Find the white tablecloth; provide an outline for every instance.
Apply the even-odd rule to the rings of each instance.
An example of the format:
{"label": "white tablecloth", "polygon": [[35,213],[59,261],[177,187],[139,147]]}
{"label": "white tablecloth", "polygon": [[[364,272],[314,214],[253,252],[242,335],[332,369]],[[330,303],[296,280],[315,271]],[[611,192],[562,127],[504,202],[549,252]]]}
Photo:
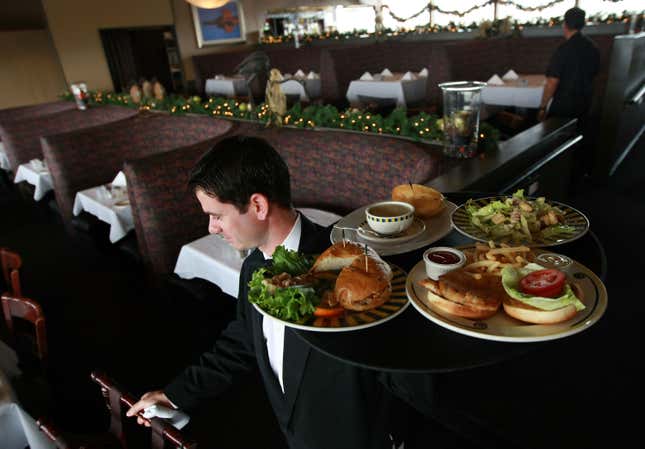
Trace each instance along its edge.
{"label": "white tablecloth", "polygon": [[357,80],[351,81],[347,91],[346,96],[350,104],[356,104],[361,102],[359,96],[383,99],[394,99],[398,107],[407,107],[407,105],[425,100],[427,77],[417,77],[416,79],[406,80],[401,79],[402,74],[395,74],[391,77],[382,77],[376,74],[374,80]]}
{"label": "white tablecloth", "polygon": [[98,186],[78,192],[75,197],[73,208],[74,215],[78,215],[84,210],[110,225],[110,229],[109,238],[112,243],[116,242],[125,236],[130,230],[134,229],[134,224],[131,207],[129,203],[125,204],[127,201],[127,193],[118,197],[110,197],[109,192],[106,186]]}
{"label": "white tablecloth", "polygon": [[[239,275],[243,260],[245,255],[232,247],[222,238],[217,235],[207,235],[182,247],[175,266],[174,273],[180,277],[186,279],[198,278],[207,280],[217,285],[226,293],[237,298],[239,283]],[[337,221],[342,217],[329,212],[315,209],[301,208],[300,211],[311,220],[323,226],[327,226]]]}
{"label": "white tablecloth", "polygon": [[42,199],[48,191],[52,190],[53,186],[50,173],[47,168],[41,168],[37,169],[30,163],[20,164],[17,170],[14,182],[17,183],[25,181],[35,186],[34,198],[37,202]]}
{"label": "white tablecloth", "polygon": [[246,79],[244,78],[222,77],[224,78],[218,79],[214,78],[206,80],[205,89],[206,96],[218,96],[231,97],[248,95],[248,88]]}
{"label": "white tablecloth", "polygon": [[21,406],[14,402],[0,404],[0,446],[3,449],[24,449],[28,447],[31,449],[56,449],[56,445],[50,440],[39,430],[35,421]]}
{"label": "white tablecloth", "polygon": [[10,170],[10,167],[8,158],[4,149],[3,143],[1,141],[0,143],[0,169],[2,169],[8,171]]}
{"label": "white tablecloth", "polygon": [[541,101],[546,79],[544,75],[519,75],[519,80],[504,81],[504,85],[488,85],[482,89],[482,102],[489,105],[510,106],[525,108],[539,108]]}
{"label": "white tablecloth", "polygon": [[285,95],[300,95],[300,101],[309,101],[316,98],[319,98],[321,93],[321,83],[320,79],[290,79],[290,80],[283,82],[280,86]]}

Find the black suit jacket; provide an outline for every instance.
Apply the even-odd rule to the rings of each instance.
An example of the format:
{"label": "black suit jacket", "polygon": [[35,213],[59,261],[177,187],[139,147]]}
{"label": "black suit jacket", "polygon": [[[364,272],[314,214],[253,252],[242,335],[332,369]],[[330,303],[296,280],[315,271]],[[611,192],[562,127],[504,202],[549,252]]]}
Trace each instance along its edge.
{"label": "black suit jacket", "polygon": [[[181,409],[190,410],[206,399],[216,397],[229,387],[237,374],[259,368],[272,406],[290,447],[295,449],[372,448],[390,448],[392,392],[424,412],[429,412],[433,396],[431,378],[427,376],[383,373],[359,368],[329,357],[310,346],[290,328],[286,327],[283,367],[284,395],[270,366],[262,325],[263,316],[247,301],[248,283],[254,270],[265,262],[260,251],[255,250],[244,262],[241,272],[237,317],[225,330],[212,349],[201,356],[199,364],[188,368],[168,385],[164,390],[169,399]],[[329,246],[329,231],[314,224],[302,216],[302,231],[299,251],[306,253],[318,253]]]}

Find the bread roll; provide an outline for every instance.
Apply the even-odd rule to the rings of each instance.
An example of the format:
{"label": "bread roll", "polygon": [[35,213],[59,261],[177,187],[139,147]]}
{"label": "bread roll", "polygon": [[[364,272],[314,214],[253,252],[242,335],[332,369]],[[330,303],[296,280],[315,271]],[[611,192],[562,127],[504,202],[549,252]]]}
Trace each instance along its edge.
{"label": "bread roll", "polygon": [[406,202],[414,206],[416,215],[421,218],[428,218],[436,215],[442,211],[445,207],[444,198],[440,191],[428,186],[417,184],[402,184],[395,187],[392,191],[392,200]]}
{"label": "bread roll", "polygon": [[351,265],[343,269],[337,279],[334,293],[337,299],[344,308],[356,311],[364,311],[378,307],[386,302],[391,294],[391,286],[392,272],[389,266],[381,260],[362,255],[353,261]]}
{"label": "bread roll", "polygon": [[342,241],[334,244],[325,250],[316,260],[312,268],[312,272],[334,271],[338,271],[348,266],[358,257],[364,253],[364,248],[356,243],[346,241]]}

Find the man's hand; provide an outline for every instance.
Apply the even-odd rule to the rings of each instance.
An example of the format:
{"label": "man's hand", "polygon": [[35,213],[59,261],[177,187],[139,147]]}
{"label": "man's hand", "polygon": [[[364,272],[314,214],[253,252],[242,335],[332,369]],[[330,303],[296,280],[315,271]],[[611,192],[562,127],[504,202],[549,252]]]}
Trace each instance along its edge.
{"label": "man's hand", "polygon": [[544,108],[540,108],[537,114],[537,120],[541,122],[546,118],[546,111]]}
{"label": "man's hand", "polygon": [[149,421],[139,416],[138,413],[153,405],[161,405],[173,409],[175,408],[162,390],[156,390],[144,394],[126,413],[127,417],[137,416],[137,420],[138,424],[150,427]]}

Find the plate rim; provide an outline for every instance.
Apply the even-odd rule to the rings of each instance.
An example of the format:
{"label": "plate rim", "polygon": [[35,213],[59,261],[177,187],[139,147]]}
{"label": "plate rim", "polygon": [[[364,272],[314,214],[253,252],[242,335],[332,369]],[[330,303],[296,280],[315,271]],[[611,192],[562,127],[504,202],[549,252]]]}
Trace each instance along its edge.
{"label": "plate rim", "polygon": [[[584,218],[586,225],[584,231],[573,237],[559,242],[538,244],[534,243],[519,242],[516,243],[534,248],[544,248],[556,246],[573,242],[579,239],[588,233],[590,229],[590,221],[586,214],[585,214],[578,209],[567,204],[554,200],[546,200],[551,204],[562,206],[572,210],[583,218]],[[454,221],[454,216],[461,210],[465,210],[466,201],[459,205],[450,215],[451,226],[461,234],[476,241],[483,242],[487,242],[493,239],[485,239],[481,237],[477,237],[460,228]],[[478,201],[486,200],[490,201],[491,200],[509,197],[513,195],[497,195],[475,199]],[[539,197],[530,196],[526,199],[534,200]],[[493,240],[496,244],[501,242]]]}
{"label": "plate rim", "polygon": [[257,304],[249,302],[259,313],[265,317],[268,317],[291,328],[299,330],[314,332],[327,332],[332,333],[356,331],[379,325],[387,322],[393,319],[405,311],[409,306],[411,302],[410,298],[407,293],[407,279],[410,274],[397,265],[388,263],[391,268],[399,270],[404,279],[403,293],[401,297],[406,299],[406,302],[398,310],[384,318],[375,321],[354,326],[338,327],[318,327],[303,325],[287,321],[273,316],[259,307]]}
{"label": "plate rim", "polygon": [[[574,259],[567,257],[574,263],[583,268],[585,273],[591,280],[598,292],[598,300],[588,315],[582,318],[574,317],[570,319],[578,321],[562,332],[544,335],[532,336],[511,336],[488,333],[465,327],[457,322],[452,322],[431,309],[417,297],[412,280],[412,275],[419,270],[425,270],[423,259],[417,262],[409,272],[406,281],[405,289],[410,302],[415,310],[430,322],[453,332],[479,339],[512,343],[531,343],[558,340],[584,331],[599,321],[606,311],[608,304],[608,293],[604,284],[593,271]],[[528,323],[523,323],[527,326],[550,326]],[[479,321],[486,322],[486,320],[471,320],[474,322]],[[466,245],[459,248],[467,248],[471,245]],[[504,313],[502,310],[496,313]]]}
{"label": "plate rim", "polygon": [[384,238],[382,237],[377,240],[374,238],[366,237],[360,234],[362,228],[367,222],[365,221],[358,226],[356,231],[359,236],[365,240],[369,242],[376,243],[403,243],[416,238],[425,231],[427,227],[424,221],[418,217],[414,217],[413,221],[421,223],[422,228],[416,234],[397,237]]}
{"label": "plate rim", "polygon": [[[453,227],[452,220],[452,214],[458,207],[455,203],[445,198],[445,206],[443,211],[435,216],[430,218],[431,220],[441,216],[441,214],[446,214],[447,223],[445,231],[435,239],[431,241],[419,241],[424,233],[428,231],[428,225],[426,225],[426,230],[424,231],[414,238],[400,243],[402,245],[411,245],[418,241],[417,245],[412,248],[401,250],[397,249],[397,245],[392,245],[386,246],[377,244],[374,242],[369,242],[379,246],[372,246],[377,253],[382,256],[386,256],[402,254],[414,251],[425,246],[430,245],[439,240],[445,237],[452,232]],[[336,224],[340,224],[349,216],[364,211],[367,205],[358,208],[343,216]],[[334,228],[332,227],[329,236],[330,242],[333,244],[341,239],[334,240]],[[448,211],[452,208],[455,208],[451,211]]]}

